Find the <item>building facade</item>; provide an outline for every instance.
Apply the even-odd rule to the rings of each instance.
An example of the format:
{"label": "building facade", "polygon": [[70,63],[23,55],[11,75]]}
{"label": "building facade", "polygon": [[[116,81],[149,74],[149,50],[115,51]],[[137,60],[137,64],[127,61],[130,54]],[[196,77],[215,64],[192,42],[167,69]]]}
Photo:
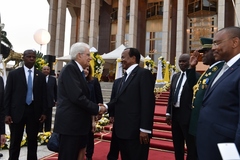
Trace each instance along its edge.
{"label": "building facade", "polygon": [[[66,11],[68,10],[71,16],[71,26],[70,45],[78,41],[87,42],[90,46],[98,49],[99,54],[107,53],[113,50],[122,44],[128,47],[134,47],[138,48],[143,56],[149,55],[156,63],[159,56],[162,56],[172,64],[176,63],[174,59],[183,53],[189,53],[201,46],[199,39],[201,37],[207,37],[212,38],[215,32],[223,27],[232,26],[239,26],[240,10],[240,0],[48,0],[49,4],[49,25],[48,30],[51,35],[51,40],[47,46],[47,54],[59,57],[63,56],[66,20]],[[56,63],[59,71],[62,67],[62,63]]]}

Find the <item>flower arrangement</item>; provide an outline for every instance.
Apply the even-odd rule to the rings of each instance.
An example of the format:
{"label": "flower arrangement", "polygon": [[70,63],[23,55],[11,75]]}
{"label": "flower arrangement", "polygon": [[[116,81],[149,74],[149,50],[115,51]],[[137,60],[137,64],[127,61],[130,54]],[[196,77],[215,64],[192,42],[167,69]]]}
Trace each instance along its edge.
{"label": "flower arrangement", "polygon": [[41,52],[37,51],[36,55],[36,59],[35,66],[34,66],[37,70],[41,71],[43,67],[48,65],[48,64],[43,58],[43,54]]}
{"label": "flower arrangement", "polygon": [[102,118],[99,120],[98,121],[96,125],[96,132],[99,132],[103,130],[103,126],[105,126],[109,124],[110,122],[109,118],[109,114],[103,114]]}
{"label": "flower arrangement", "polygon": [[145,68],[149,69],[153,74],[154,72],[154,68],[155,70],[156,65],[154,61],[150,59],[151,60],[146,60],[145,64],[146,64]]}
{"label": "flower arrangement", "polygon": [[103,71],[103,67],[104,69],[103,65],[105,62],[101,56],[96,52],[92,54],[91,55],[92,60],[93,58],[94,64],[94,77],[98,78],[99,82]]}
{"label": "flower arrangement", "polygon": [[[165,58],[161,56],[157,59],[161,60],[162,64],[162,74],[164,75],[166,68],[167,65],[169,67],[169,72],[174,71],[172,72],[176,72],[177,68],[176,70],[176,65],[171,65],[169,62],[164,59]],[[168,63],[169,65],[166,64]]]}

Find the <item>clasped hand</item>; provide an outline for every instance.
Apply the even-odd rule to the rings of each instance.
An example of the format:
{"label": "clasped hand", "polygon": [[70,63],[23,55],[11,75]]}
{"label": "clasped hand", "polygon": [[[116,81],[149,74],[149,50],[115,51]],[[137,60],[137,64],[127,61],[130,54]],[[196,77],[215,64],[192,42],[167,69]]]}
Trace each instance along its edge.
{"label": "clasped hand", "polygon": [[107,112],[107,110],[105,106],[102,104],[100,103],[98,104],[100,108],[99,113],[99,114],[103,114]]}

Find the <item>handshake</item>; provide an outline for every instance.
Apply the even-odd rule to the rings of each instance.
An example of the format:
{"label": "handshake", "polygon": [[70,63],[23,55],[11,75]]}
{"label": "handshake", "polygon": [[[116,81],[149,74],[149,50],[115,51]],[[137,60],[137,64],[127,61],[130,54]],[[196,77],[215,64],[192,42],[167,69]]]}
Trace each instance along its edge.
{"label": "handshake", "polygon": [[100,103],[98,104],[100,108],[99,110],[99,114],[103,114],[107,112],[107,108],[104,106],[105,105]]}

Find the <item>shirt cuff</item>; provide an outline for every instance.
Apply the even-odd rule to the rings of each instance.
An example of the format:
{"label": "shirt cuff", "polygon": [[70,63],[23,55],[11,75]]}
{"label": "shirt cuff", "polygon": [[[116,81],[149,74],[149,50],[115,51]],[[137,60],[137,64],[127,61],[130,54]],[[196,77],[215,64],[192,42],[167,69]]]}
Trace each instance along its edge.
{"label": "shirt cuff", "polygon": [[140,131],[146,133],[151,134],[151,131],[149,130],[144,129],[140,128]]}

